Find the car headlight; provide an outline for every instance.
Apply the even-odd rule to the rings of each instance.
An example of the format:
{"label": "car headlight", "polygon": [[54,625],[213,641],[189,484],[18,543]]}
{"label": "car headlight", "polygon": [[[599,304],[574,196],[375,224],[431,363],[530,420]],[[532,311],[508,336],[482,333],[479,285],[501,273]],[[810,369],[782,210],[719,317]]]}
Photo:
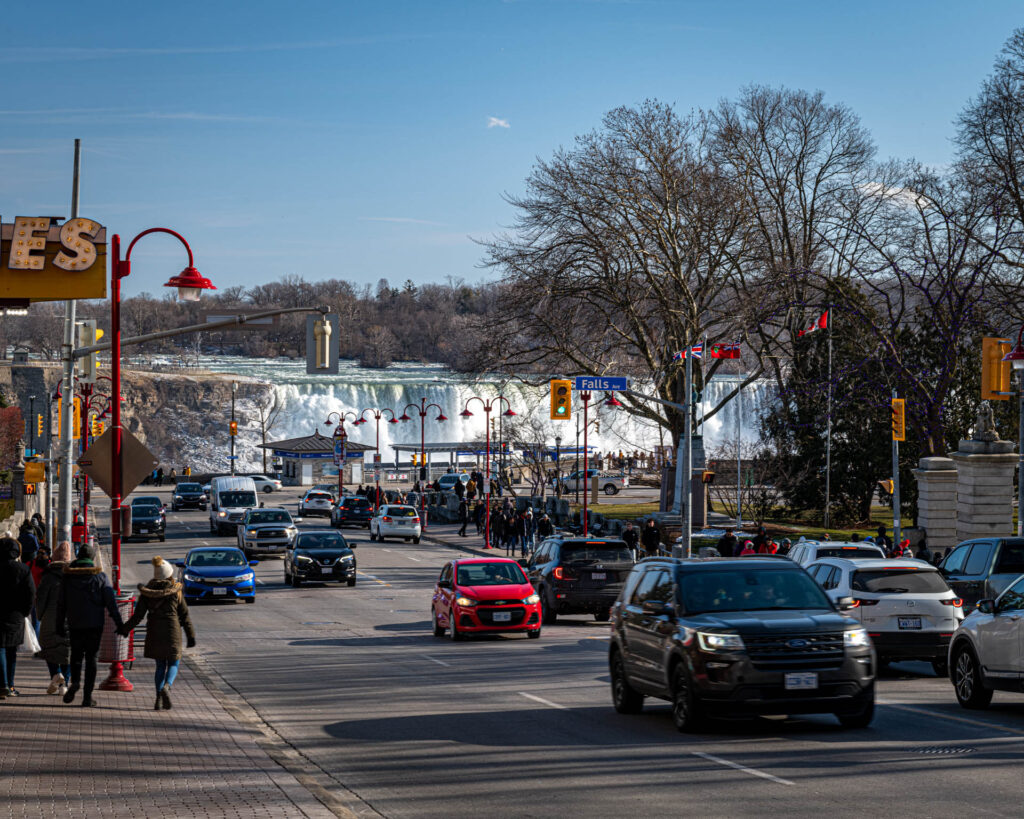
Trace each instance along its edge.
{"label": "car headlight", "polygon": [[855,628],[844,631],[844,647],[863,647],[870,646],[870,639],[867,631],[863,628]]}
{"label": "car headlight", "polygon": [[226,512],[224,511],[219,511],[218,514],[219,517],[226,517]]}
{"label": "car headlight", "polygon": [[354,561],[354,556],[350,555],[345,555],[340,558],[341,561],[350,562]]}
{"label": "car headlight", "polygon": [[521,602],[525,604],[534,604],[539,603],[540,599],[538,594],[535,593],[521,600]]}
{"label": "car headlight", "polygon": [[256,537],[257,533],[258,530],[254,529],[249,529],[245,530],[245,536],[250,537]]}
{"label": "car headlight", "polygon": [[254,580],[254,572],[247,572],[247,573],[237,576],[233,579],[235,583],[239,583]]}
{"label": "car headlight", "polygon": [[700,648],[705,651],[742,651],[745,647],[741,637],[737,634],[725,633],[714,633],[697,631]]}
{"label": "car headlight", "polygon": [[313,561],[310,557],[303,555],[296,555],[296,560],[300,562],[304,562],[308,563]]}
{"label": "car headlight", "polygon": [[183,579],[190,582],[199,582],[203,579],[198,575],[187,571],[183,573]]}
{"label": "car headlight", "polygon": [[472,607],[477,605],[479,601],[463,596],[458,596],[455,601],[458,606],[465,607]]}
{"label": "car headlight", "polygon": [[173,498],[175,500],[181,500],[184,498],[180,495],[174,495]]}

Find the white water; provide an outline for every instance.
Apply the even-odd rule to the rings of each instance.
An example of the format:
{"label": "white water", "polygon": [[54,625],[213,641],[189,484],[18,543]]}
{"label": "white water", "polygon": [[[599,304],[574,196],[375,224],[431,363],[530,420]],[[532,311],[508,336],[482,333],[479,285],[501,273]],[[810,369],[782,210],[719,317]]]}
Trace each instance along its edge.
{"label": "white water", "polygon": [[[394,364],[385,370],[365,369],[350,361],[342,361],[338,376],[312,376],[305,373],[305,362],[280,359],[254,359],[227,356],[202,358],[199,363],[204,369],[253,377],[270,382],[283,409],[267,440],[273,441],[320,433],[329,436],[332,430],[323,424],[331,412],[360,412],[365,409],[390,407],[399,417],[408,403],[418,404],[421,398],[440,406],[448,420],[438,424],[436,407],[429,409],[424,433],[427,442],[484,440],[484,416],[479,400],[470,402],[471,419],[459,416],[473,395],[489,399],[502,392],[502,382],[496,378],[477,379],[451,372],[441,365]],[[649,451],[663,442],[657,426],[619,410],[606,408],[595,402],[591,404],[591,419],[596,410],[600,432],[591,429],[588,442],[596,452]],[[556,435],[561,435],[563,448],[574,447],[577,423],[549,421],[547,385],[535,387],[513,381],[504,383],[503,391],[515,412],[528,418],[552,447]],[[238,469],[251,472],[262,468],[258,418],[249,401],[238,401],[239,437],[237,441]],[[757,383],[743,390],[742,433],[744,443],[758,439],[756,420],[772,396],[767,384]],[[385,463],[393,459],[392,443],[419,443],[420,417],[409,409],[413,421],[396,424],[380,421],[380,448]],[[709,451],[725,441],[735,441],[737,409],[735,399],[706,424],[705,445]],[[350,440],[374,447],[376,423],[368,412],[369,422],[358,427],[345,423]],[[712,382],[706,391],[707,406],[711,406],[734,387],[741,376],[727,376]],[[206,462],[226,468],[226,453],[208,453]],[[581,414],[578,400],[574,409]]]}

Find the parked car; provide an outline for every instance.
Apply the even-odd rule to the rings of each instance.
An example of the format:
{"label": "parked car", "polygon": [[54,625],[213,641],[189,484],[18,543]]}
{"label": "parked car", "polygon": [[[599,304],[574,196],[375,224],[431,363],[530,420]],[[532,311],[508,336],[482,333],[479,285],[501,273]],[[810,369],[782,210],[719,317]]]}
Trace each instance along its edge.
{"label": "parked car", "polygon": [[856,607],[848,614],[858,619],[868,630],[880,664],[903,660],[923,660],[931,663],[936,673],[944,677],[947,673],[947,658],[950,639],[964,618],[961,599],[956,596],[938,570],[927,562],[914,559],[860,559],[824,558],[806,567],[833,602],[852,596]]}
{"label": "parked car", "polygon": [[940,564],[940,569],[956,594],[964,600],[965,610],[970,612],[980,599],[997,599],[1024,571],[1024,538],[994,537],[970,540],[958,545]]}
{"label": "parked car", "polygon": [[135,505],[154,505],[159,507],[162,511],[166,512],[166,503],[163,497],[155,495],[141,495],[139,496],[133,496],[131,500],[131,504],[134,508]]}
{"label": "parked car", "polygon": [[634,566],[634,554],[623,540],[617,539],[574,537],[567,535],[557,535],[544,540],[526,562],[527,575],[540,597],[545,625],[555,623],[559,614],[591,613],[599,621],[608,621],[611,607],[620,593],[623,583]]}
{"label": "parked car", "polygon": [[805,567],[823,558],[868,559],[878,559],[886,557],[884,550],[880,547],[870,543],[856,542],[803,540],[792,546],[789,552],[786,556],[794,562]]}
{"label": "parked car", "polygon": [[247,510],[259,506],[255,484],[251,478],[240,476],[219,476],[212,479],[209,494],[209,509],[210,531],[214,534],[235,534]]}
{"label": "parked car", "polygon": [[176,512],[182,509],[194,508],[206,510],[208,503],[208,499],[206,494],[199,483],[184,482],[177,484],[172,495],[172,511]]}
{"label": "parked car", "polygon": [[983,598],[955,632],[949,648],[949,672],[958,702],[963,708],[978,709],[989,706],[995,689],[1021,693],[1024,674],[1024,586],[1024,576],[1016,578],[997,598]]}
{"label": "parked car", "polygon": [[412,505],[386,504],[381,506],[370,520],[369,528],[371,541],[384,541],[385,537],[401,538],[419,544],[421,536],[421,523],[418,511]]}
{"label": "parked car", "polygon": [[131,509],[131,526],[130,539],[148,540],[155,538],[161,542],[165,542],[166,520],[165,515],[161,508],[153,504],[141,503],[133,503]]}
{"label": "parked car", "polygon": [[713,715],[833,713],[844,727],[859,728],[870,724],[874,711],[875,656],[867,630],[841,612],[854,601],[844,599],[839,611],[805,571],[789,561],[767,558],[684,559],[648,558],[635,565],[613,607],[609,659],[612,704],[619,713],[640,713],[647,695],[671,701],[674,723],[679,731],[697,730]]}
{"label": "parked car", "polygon": [[336,501],[339,495],[337,483],[320,483],[315,485],[311,488],[312,490],[329,494],[332,498],[332,502]]}
{"label": "parked car", "polygon": [[198,547],[189,551],[184,560],[177,561],[185,599],[190,602],[207,599],[241,599],[248,603],[255,603],[255,577],[252,567],[258,565],[258,561],[248,561],[242,551],[233,547]]}
{"label": "parked car", "polygon": [[293,541],[297,533],[297,529],[289,512],[283,508],[257,508],[247,510],[238,529],[238,547],[250,558],[254,553],[275,554],[283,554]]}
{"label": "parked car", "polygon": [[431,617],[435,637],[443,637],[447,629],[452,640],[457,641],[468,635],[482,633],[524,632],[531,638],[539,638],[541,634],[541,612],[539,598],[518,563],[512,559],[492,558],[472,558],[449,561],[442,569],[435,587],[431,607]]}
{"label": "parked car", "polygon": [[300,533],[285,553],[284,564],[284,582],[298,588],[304,581],[323,582],[337,581],[346,583],[350,587],[355,586],[357,581],[357,564],[353,549],[355,544],[348,544],[342,534],[329,530],[311,530]]}
{"label": "parked car", "polygon": [[370,520],[373,516],[373,507],[371,502],[363,496],[344,496],[331,509],[331,525],[336,528],[341,528],[345,526],[357,526],[369,528]]}
{"label": "parked car", "polygon": [[577,489],[589,491],[590,485],[594,477],[598,477],[598,488],[607,495],[616,495],[621,489],[629,487],[629,479],[627,475],[614,474],[593,469],[588,469],[586,473],[586,480],[583,479],[584,474],[583,470],[577,470],[560,479],[563,494]]}
{"label": "parked car", "polygon": [[460,482],[464,485],[468,484],[470,477],[467,473],[447,473],[440,476],[437,480],[441,491],[453,491],[455,484]]}
{"label": "parked car", "polygon": [[283,486],[280,480],[263,475],[251,475],[250,477],[253,481],[258,492],[269,493],[282,490]]}
{"label": "parked car", "polygon": [[298,504],[298,511],[299,515],[311,516],[317,515],[330,517],[333,503],[333,496],[329,493],[314,488],[307,491]]}

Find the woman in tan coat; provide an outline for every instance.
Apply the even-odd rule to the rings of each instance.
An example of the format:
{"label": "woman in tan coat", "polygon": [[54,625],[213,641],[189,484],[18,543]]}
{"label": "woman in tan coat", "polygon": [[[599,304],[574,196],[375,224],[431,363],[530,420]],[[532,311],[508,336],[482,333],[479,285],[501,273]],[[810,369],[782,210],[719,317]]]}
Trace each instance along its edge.
{"label": "woman in tan coat", "polygon": [[177,674],[182,652],[181,630],[185,631],[188,648],[196,646],[195,633],[183,595],[181,584],[173,579],[173,567],[157,555],[152,560],[155,575],[147,584],[139,586],[140,597],[132,616],[119,632],[126,635],[146,617],[147,621],[144,656],[156,661],[155,685],[157,694],[153,710],[172,708],[169,693]]}

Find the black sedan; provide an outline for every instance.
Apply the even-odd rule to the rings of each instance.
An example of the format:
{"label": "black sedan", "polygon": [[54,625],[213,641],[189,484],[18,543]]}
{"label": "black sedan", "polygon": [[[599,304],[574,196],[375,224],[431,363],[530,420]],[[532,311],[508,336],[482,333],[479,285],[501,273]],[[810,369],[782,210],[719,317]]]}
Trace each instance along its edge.
{"label": "black sedan", "polygon": [[366,497],[352,496],[345,496],[331,510],[331,525],[336,528],[341,528],[345,526],[357,526],[369,529],[369,521],[373,516],[373,505]]}
{"label": "black sedan", "polygon": [[135,539],[148,540],[155,537],[161,542],[165,541],[166,522],[164,512],[159,506],[146,504],[134,504],[131,508],[131,531],[129,537]]}
{"label": "black sedan", "polygon": [[199,483],[183,482],[176,485],[172,498],[172,511],[176,512],[182,509],[196,508],[197,509],[206,510],[208,501],[207,496],[203,491]]}
{"label": "black sedan", "polygon": [[284,554],[284,582],[298,588],[304,581],[317,582],[345,582],[350,587],[356,585],[356,559],[352,550],[354,545],[350,546],[341,534],[330,530],[299,532],[293,543]]}

